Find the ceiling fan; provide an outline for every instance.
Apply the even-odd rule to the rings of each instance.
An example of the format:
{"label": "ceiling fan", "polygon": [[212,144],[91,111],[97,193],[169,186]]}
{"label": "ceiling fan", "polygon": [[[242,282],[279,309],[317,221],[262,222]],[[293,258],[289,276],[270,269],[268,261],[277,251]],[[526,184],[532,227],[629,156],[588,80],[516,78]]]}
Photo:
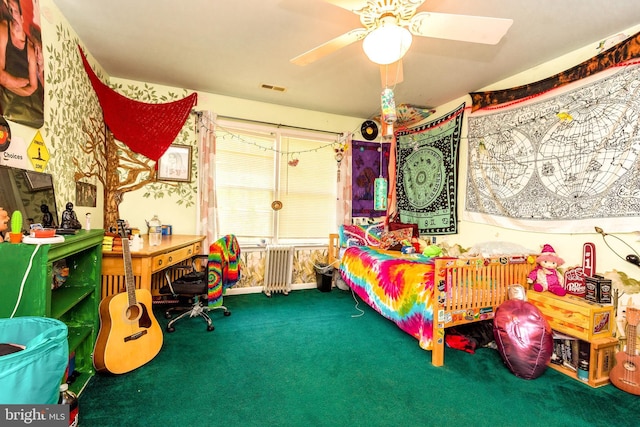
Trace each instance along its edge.
{"label": "ceiling fan", "polygon": [[[402,67],[401,60],[411,44],[411,35],[485,44],[497,44],[506,33],[514,21],[509,19],[430,12],[415,12],[425,1],[423,0],[324,0],[330,3],[358,14],[364,27],[351,30],[292,59],[292,63],[304,66],[357,41],[364,40],[363,45],[366,54],[372,61],[381,65],[382,81],[383,86],[389,86],[402,81]],[[375,48],[380,47],[380,43],[388,45],[379,50],[383,57],[373,55]],[[393,36],[388,33],[394,33],[399,37],[397,43],[389,43]]]}

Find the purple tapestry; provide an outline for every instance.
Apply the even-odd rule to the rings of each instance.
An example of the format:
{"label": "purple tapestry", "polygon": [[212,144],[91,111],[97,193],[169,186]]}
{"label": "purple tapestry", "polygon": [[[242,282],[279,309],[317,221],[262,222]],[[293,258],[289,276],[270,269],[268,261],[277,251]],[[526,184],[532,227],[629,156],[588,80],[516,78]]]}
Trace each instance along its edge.
{"label": "purple tapestry", "polygon": [[[382,175],[382,177],[388,179],[388,174],[389,154],[390,144],[377,142],[352,141],[352,217],[377,217],[386,215],[386,211],[378,211],[374,210],[374,180]],[[379,164],[382,158],[382,170]]]}

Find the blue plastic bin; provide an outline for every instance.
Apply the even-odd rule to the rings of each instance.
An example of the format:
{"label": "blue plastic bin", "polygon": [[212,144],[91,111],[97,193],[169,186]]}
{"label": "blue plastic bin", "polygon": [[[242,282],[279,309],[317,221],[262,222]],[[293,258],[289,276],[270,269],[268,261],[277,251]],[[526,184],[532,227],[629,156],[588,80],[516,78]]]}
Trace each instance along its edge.
{"label": "blue plastic bin", "polygon": [[49,318],[25,316],[21,317],[0,319],[0,343],[7,343],[25,345],[26,349],[8,355],[0,356],[0,404],[57,404],[59,395],[59,387],[64,375],[68,361],[68,332],[66,324],[58,320]]}

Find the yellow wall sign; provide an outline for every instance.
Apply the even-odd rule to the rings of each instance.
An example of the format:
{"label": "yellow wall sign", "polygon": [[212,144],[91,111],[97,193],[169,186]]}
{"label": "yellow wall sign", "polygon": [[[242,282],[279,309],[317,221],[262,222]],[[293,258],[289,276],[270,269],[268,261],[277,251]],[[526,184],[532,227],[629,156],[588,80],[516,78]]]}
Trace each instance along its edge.
{"label": "yellow wall sign", "polygon": [[32,141],[27,149],[27,155],[32,164],[35,171],[40,172],[44,172],[47,164],[50,157],[48,150],[39,131],[38,130]]}

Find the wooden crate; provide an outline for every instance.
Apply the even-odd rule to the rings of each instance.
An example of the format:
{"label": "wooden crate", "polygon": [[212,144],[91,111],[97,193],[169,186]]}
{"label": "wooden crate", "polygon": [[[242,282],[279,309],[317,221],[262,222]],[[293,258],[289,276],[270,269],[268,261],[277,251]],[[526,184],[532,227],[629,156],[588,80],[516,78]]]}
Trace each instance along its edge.
{"label": "wooden crate", "polygon": [[528,301],[538,308],[554,330],[575,337],[584,341],[591,342],[597,338],[611,337],[615,328],[614,307],[610,305],[604,305],[587,301],[579,297],[568,295],[561,297],[549,292],[537,292],[530,289],[527,293]]}
{"label": "wooden crate", "polygon": [[590,359],[589,384],[595,387],[601,386],[609,383],[609,372],[613,367],[615,360],[615,356],[618,343],[618,339],[614,337],[608,337],[606,338],[599,338],[591,342]]}

